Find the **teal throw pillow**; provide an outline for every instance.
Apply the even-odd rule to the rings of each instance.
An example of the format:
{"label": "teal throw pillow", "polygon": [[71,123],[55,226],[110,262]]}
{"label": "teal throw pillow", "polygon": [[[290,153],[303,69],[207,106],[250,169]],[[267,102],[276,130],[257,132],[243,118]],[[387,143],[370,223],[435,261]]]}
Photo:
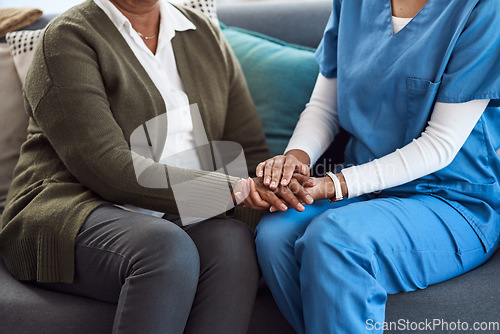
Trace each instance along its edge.
{"label": "teal throw pillow", "polygon": [[261,34],[238,28],[228,27],[222,25],[222,31],[232,48],[241,65],[249,87],[250,92],[262,119],[267,140],[272,155],[282,154],[285,149],[302,112],[311,95],[319,70],[314,55],[314,49],[288,44]]}

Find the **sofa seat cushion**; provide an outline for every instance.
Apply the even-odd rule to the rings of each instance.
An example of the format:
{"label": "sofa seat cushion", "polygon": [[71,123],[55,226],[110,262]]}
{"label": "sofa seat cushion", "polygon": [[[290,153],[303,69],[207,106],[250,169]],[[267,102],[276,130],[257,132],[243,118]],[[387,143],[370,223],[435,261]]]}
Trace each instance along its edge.
{"label": "sofa seat cushion", "polygon": [[55,292],[36,287],[28,283],[23,283],[14,279],[6,269],[2,260],[0,258],[0,314],[0,332],[13,334],[18,333],[62,333],[83,334],[87,333],[100,334],[111,334],[116,305],[82,297]]}
{"label": "sofa seat cushion", "polygon": [[[117,304],[104,302],[88,298],[56,292],[37,287],[28,283],[19,282],[13,278],[7,270],[1,258],[0,259],[0,333],[18,334],[35,333],[66,334],[108,334],[112,332],[113,321]],[[267,286],[262,282],[259,289],[249,328],[249,334],[294,334],[293,330],[281,314],[275,303]]]}
{"label": "sofa seat cushion", "polygon": [[[425,330],[421,331],[406,331],[388,330],[383,334],[399,333],[469,333],[496,334],[500,333],[500,250],[498,250],[491,259],[477,269],[455,278],[438,284],[432,285],[423,290],[397,294],[389,296],[386,308],[386,322],[396,322],[409,319],[414,325],[428,321],[447,321],[451,327],[456,322],[466,323],[470,326],[468,330],[460,331],[446,326],[446,325],[435,327],[434,331]],[[475,322],[480,322],[483,326],[489,322],[493,322],[489,330],[480,331],[471,329]]]}
{"label": "sofa seat cushion", "polygon": [[[111,333],[115,309],[115,305],[87,298],[59,293],[42,289],[29,284],[16,281],[8,272],[0,258],[0,314],[0,333],[46,333],[57,334]],[[500,275],[500,252],[498,252],[486,264],[460,277],[413,292],[389,295],[386,312],[386,322],[410,321],[415,324],[436,319],[442,321],[467,323],[471,326],[476,322],[495,322],[500,327],[498,312],[500,308],[500,289],[496,289]],[[261,283],[250,324],[249,334],[294,334],[293,329],[287,324],[274,302],[268,288]],[[384,334],[399,333],[414,333],[409,330],[387,330]],[[441,330],[436,329],[433,333],[455,333],[457,330]],[[500,333],[500,328],[493,328],[480,333]]]}

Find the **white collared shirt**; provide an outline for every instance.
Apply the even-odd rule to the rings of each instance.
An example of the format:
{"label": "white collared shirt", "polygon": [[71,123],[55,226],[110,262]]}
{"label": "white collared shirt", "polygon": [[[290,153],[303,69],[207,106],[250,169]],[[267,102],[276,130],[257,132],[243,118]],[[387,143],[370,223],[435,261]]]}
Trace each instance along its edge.
{"label": "white collared shirt", "polygon": [[[195,25],[171,4],[163,0],[159,0],[160,12],[160,25],[156,55],[148,48],[131,23],[109,0],[93,0],[111,20],[123,37],[159,91],[165,103],[167,112],[167,134],[166,143],[159,162],[177,167],[193,169],[201,169],[201,165],[197,156],[193,154],[187,159],[185,154],[182,159],[175,158],[175,154],[192,149],[196,146],[193,126],[193,122],[189,108],[189,101],[177,68],[174,52],[171,41],[177,31],[196,30]],[[163,213],[140,209],[140,211],[157,216],[162,216]],[[130,206],[125,206],[129,209],[138,210]]]}
{"label": "white collared shirt", "polygon": [[167,159],[168,157],[195,147],[193,127],[193,123],[189,109],[189,100],[178,71],[171,41],[177,31],[196,30],[195,25],[190,21],[176,8],[163,0],[159,0],[160,10],[160,26],[156,54],[152,53],[139,35],[133,28],[129,20],[108,0],[93,0],[97,5],[104,11],[119,31],[161,94],[166,105],[167,115],[167,143],[160,159],[164,163],[168,160],[169,165],[173,165],[184,168],[199,169],[200,165],[195,156],[189,161],[183,160]]}

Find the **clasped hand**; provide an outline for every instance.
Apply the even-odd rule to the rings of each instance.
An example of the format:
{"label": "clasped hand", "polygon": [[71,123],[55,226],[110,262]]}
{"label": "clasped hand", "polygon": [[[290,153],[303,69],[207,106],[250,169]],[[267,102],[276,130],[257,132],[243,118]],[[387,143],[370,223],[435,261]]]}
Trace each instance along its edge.
{"label": "clasped hand", "polygon": [[301,162],[292,155],[280,155],[267,160],[259,164],[256,171],[257,177],[239,181],[234,188],[234,196],[238,204],[257,210],[285,211],[291,208],[301,212],[305,210],[304,204],[311,204],[317,199],[326,198],[333,188],[333,184],[330,186],[324,178],[316,178],[310,177],[310,171],[309,166]]}

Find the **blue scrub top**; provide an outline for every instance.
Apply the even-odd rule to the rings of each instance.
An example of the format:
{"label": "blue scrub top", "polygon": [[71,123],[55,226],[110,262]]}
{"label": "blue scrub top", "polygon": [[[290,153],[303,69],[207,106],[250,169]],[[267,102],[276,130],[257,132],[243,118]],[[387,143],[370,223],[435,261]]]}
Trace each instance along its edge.
{"label": "blue scrub top", "polygon": [[422,10],[398,34],[393,34],[391,0],[334,0],[332,13],[316,55],[322,75],[329,78],[337,77],[339,118],[341,126],[352,135],[346,150],[346,164],[358,165],[382,157],[409,143],[423,132],[436,102],[459,103],[479,99],[491,99],[490,103],[466,142],[451,164],[443,169],[412,182],[384,191],[402,196],[418,193],[431,194],[449,203],[467,219],[483,243],[485,250],[490,250],[500,235],[500,157],[496,152],[500,145],[500,0],[429,0]]}

